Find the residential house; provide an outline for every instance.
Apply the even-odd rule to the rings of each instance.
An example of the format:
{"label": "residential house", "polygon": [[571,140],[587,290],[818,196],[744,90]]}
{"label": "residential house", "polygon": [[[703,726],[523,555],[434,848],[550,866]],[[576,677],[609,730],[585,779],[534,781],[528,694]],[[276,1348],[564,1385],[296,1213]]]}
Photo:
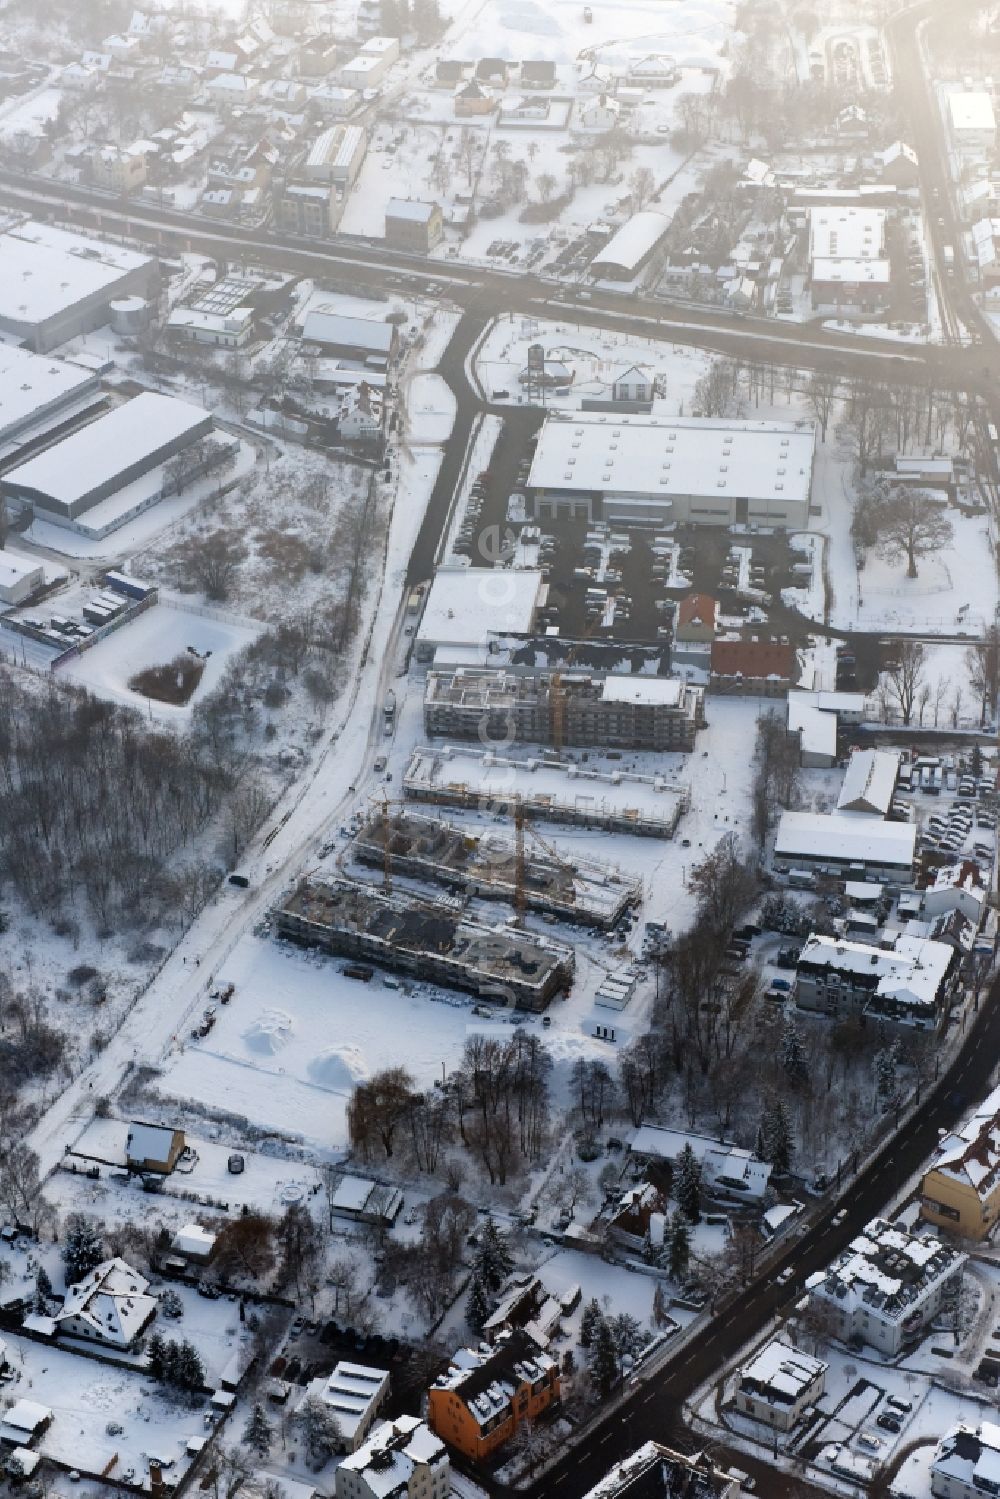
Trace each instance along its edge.
{"label": "residential house", "polygon": [[147,1293],[149,1282],[118,1256],[102,1262],[83,1279],[68,1288],[63,1305],[54,1317],[56,1335],[79,1338],[122,1350],[131,1348],[156,1314],[157,1298]]}
{"label": "residential house", "polygon": [[506,89],[509,79],[509,65],[504,59],[496,57],[487,57],[479,60],[476,67],[474,77],[478,82],[500,90]]}
{"label": "residential house", "polygon": [[362,96],[359,90],[330,83],[323,83],[309,91],[309,102],[316,113],[323,117],[339,119],[347,118],[357,110],[362,102]]}
{"label": "residential house", "polygon": [[654,381],[652,375],[638,366],[632,365],[613,379],[611,392],[613,401],[637,405],[646,405],[652,402],[655,391]]}
{"label": "residential house", "polygon": [[680,75],[676,60],[671,56],[661,52],[648,55],[629,65],[626,76],[628,85],[645,90],[653,88],[671,88],[678,80]]}
{"label": "residential house", "polygon": [[498,108],[498,100],[477,79],[473,78],[458,86],[453,99],[454,114],[456,118],[463,118],[491,114]]}
{"label": "residential house", "polygon": [[954,1131],[944,1134],[938,1142],[935,1164],[925,1173],[921,1186],[920,1217],[932,1224],[977,1242],[986,1239],[994,1229],[1000,1212],[1000,1092],[999,1088],[993,1090],[966,1121]]}
{"label": "residential house", "polygon": [[363,1446],[372,1430],[375,1420],[389,1397],[390,1376],[388,1371],[340,1360],[329,1376],[314,1378],[306,1387],[303,1401],[312,1398],[320,1401],[337,1420],[346,1453],[355,1453]]}
{"label": "residential house", "polygon": [[915,151],[909,146],[898,139],[884,150],[875,153],[875,162],[877,174],[880,180],[904,190],[916,187],[919,183],[919,163]]}
{"label": "residential house", "polygon": [[609,66],[590,60],[581,65],[581,69],[577,82],[577,91],[586,94],[602,94],[607,93],[613,88],[614,76]]}
{"label": "residential house", "polygon": [[450,1462],[445,1445],[426,1423],[414,1416],[405,1415],[377,1426],[368,1439],[338,1466],[336,1474],[336,1499],[405,1499],[448,1499],[451,1486]]}
{"label": "residential house", "polygon": [[27,1447],[42,1434],[51,1422],[53,1413],[51,1409],[37,1402],[21,1398],[0,1414],[0,1442],[15,1447]]}
{"label": "residential house", "polygon": [[555,63],[548,60],[523,60],[520,66],[520,85],[522,89],[550,89],[555,86],[557,79]]}
{"label": "residential house", "polygon": [[929,918],[960,911],[977,930],[982,921],[988,904],[989,894],[980,866],[972,860],[964,860],[958,864],[941,866],[933,874],[932,880],[923,893],[923,914]]}
{"label": "residential house", "polygon": [[653,1125],[644,1125],[637,1130],[629,1147],[630,1153],[645,1161],[677,1161],[686,1147],[690,1146],[702,1169],[702,1179],[706,1188],[715,1195],[746,1201],[760,1201],[766,1196],[772,1168],[751,1152],[723,1140]]}
{"label": "residential house", "polygon": [[333,36],[327,34],[310,38],[305,42],[299,51],[296,59],[299,76],[305,78],[325,79],[333,70],[338,60],[338,44]]}
{"label": "residential house", "polygon": [[378,443],[383,436],[384,406],[382,391],[365,381],[346,394],[338,419],[339,436],[346,442]]}
{"label": "residential house", "polygon": [[608,1236],[627,1249],[640,1253],[648,1243],[661,1248],[664,1238],[664,1203],[661,1193],[652,1183],[646,1182],[627,1189],[620,1199],[608,1223]]}
{"label": "residential house", "polygon": [[874,1016],[927,1028],[934,1025],[954,980],[957,964],[954,948],[945,943],[904,935],[897,938],[894,947],[873,947],[861,942],[812,934],[799,953],[794,994],[800,1008],[840,1018],[846,1014]]}
{"label": "residential house", "polygon": [[292,178],[276,178],[273,185],[272,200],[277,227],[291,235],[307,238],[322,238],[334,233],[343,211],[343,203],[337,185]]}
{"label": "residential house", "polygon": [[810,1300],[828,1316],[834,1336],[845,1342],[855,1341],[876,1348],[891,1359],[918,1346],[945,1301],[959,1291],[967,1255],[931,1236],[917,1234],[882,1219],[872,1219],[825,1272],[819,1272],[806,1281]]}
{"label": "residential house", "polygon": [[129,1170],[167,1174],[173,1171],[179,1158],[185,1149],[185,1136],[182,1130],[166,1126],[134,1122],[129,1126],[126,1143],[126,1164]]}
{"label": "residential house", "polygon": [[622,115],[622,105],[613,95],[602,93],[583,105],[578,112],[580,127],[591,132],[605,132],[614,128],[620,123]]}
{"label": "residential house", "polygon": [[374,89],[382,82],[391,65],[388,58],[361,51],[339,69],[338,82],[344,87],[362,91]]}
{"label": "residential house", "polygon": [[739,1371],[735,1394],[736,1409],[782,1432],[789,1432],[800,1419],[804,1411],[824,1394],[828,1365],[820,1360],[800,1352],[775,1338],[763,1345]]}
{"label": "residential house", "polygon": [[459,59],[447,58],[438,60],[435,66],[434,79],[435,86],[441,88],[448,88],[454,90],[464,78],[467,65]]}
{"label": "residential house", "polygon": [[407,199],[392,198],[387,205],[385,215],[385,242],[392,248],[408,251],[428,252],[436,246],[443,236],[444,224],[443,215],[439,204]]}
{"label": "residential house", "polygon": [[994,151],[996,144],[996,120],[991,94],[984,90],[954,89],[947,94],[948,119],[953,141],[956,147],[972,151]]}
{"label": "residential house", "polygon": [[372,1180],[351,1175],[344,1175],[330,1194],[329,1209],[332,1216],[347,1218],[373,1225],[391,1226],[401,1209],[403,1202],[402,1193],[395,1187],[379,1184]]}
{"label": "residential house", "polygon": [[490,1349],[463,1349],[456,1353],[446,1374],[439,1377],[428,1391],[428,1421],[438,1436],[473,1461],[481,1461],[509,1441],[525,1422],[534,1421],[560,1398],[559,1365],[523,1330],[506,1335]]}
{"label": "residential house", "polygon": [[938,1443],[931,1465],[931,1492],[935,1499],[980,1499],[1000,1493],[1000,1424],[985,1420],[974,1426],[962,1422],[950,1430]]}
{"label": "residential house", "polygon": [[89,172],[92,182],[97,186],[120,195],[125,195],[138,191],[147,180],[147,163],[145,150],[134,147],[124,148],[110,145],[92,148],[89,157]]}

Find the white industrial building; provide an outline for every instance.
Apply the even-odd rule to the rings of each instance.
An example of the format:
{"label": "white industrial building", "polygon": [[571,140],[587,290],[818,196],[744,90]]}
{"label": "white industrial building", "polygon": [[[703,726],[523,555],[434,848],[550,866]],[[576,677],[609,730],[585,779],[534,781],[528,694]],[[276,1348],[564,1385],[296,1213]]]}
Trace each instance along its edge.
{"label": "white industrial building", "polygon": [[996,124],[994,107],[990,94],[983,90],[956,90],[948,93],[948,120],[953,140],[957,147],[992,150],[996,144]]}
{"label": "white industrial building", "polygon": [[91,370],[80,365],[54,358],[37,355],[17,346],[0,342],[0,450],[33,439],[44,430],[83,412],[101,398],[99,377]]}
{"label": "white industrial building", "polygon": [[[599,279],[620,280],[632,280],[650,260],[669,228],[671,220],[667,215],[651,210],[646,210],[635,214],[619,229],[591,262],[591,274]],[[612,98],[609,103],[617,103]]]}
{"label": "white industrial building", "polygon": [[808,1407],[814,1404],[824,1393],[828,1364],[791,1347],[775,1338],[762,1346],[740,1370],[735,1395],[736,1409],[783,1432],[789,1432]]}
{"label": "white industrial building", "polygon": [[917,828],[913,823],[890,822],[878,817],[846,816],[840,813],[831,815],[787,810],[781,816],[775,842],[775,860],[800,871],[863,879],[870,878],[909,884],[913,874]]}
{"label": "white industrial building", "polygon": [[7,471],[0,479],[0,492],[16,503],[33,507],[43,518],[92,534],[102,534],[161,499],[164,483],[163,464],[213,431],[213,416],[201,408],[167,396],[146,392],[119,406],[35,456]]}
{"label": "white industrial building", "polygon": [[779,529],[800,529],[808,527],[816,435],[813,421],[771,422],[572,412],[549,414],[539,436],[528,480],[536,519],[559,515],[642,524],[697,523],[721,526],[754,525]]}
{"label": "white industrial building", "polygon": [[887,817],[892,803],[899,770],[900,756],[898,751],[876,750],[863,750],[852,753],[845,775],[837,805],[838,812],[853,815]]}
{"label": "white industrial building", "polygon": [[817,1272],[807,1283],[811,1299],[830,1315],[836,1337],[847,1344],[856,1339],[892,1358],[917,1346],[949,1292],[958,1289],[967,1255],[929,1235],[918,1235],[882,1219],[873,1219],[825,1272]]}
{"label": "white industrial building", "polygon": [[416,638],[418,657],[426,660],[439,649],[484,647],[496,635],[530,635],[538,611],[545,603],[548,593],[543,573],[532,570],[493,570],[446,566],[438,569],[428,591]]}
{"label": "white industrial building", "polygon": [[19,605],[27,600],[44,582],[44,569],[32,559],[13,554],[6,550],[0,550],[0,605],[8,607]]}
{"label": "white industrial building", "polygon": [[308,152],[303,168],[305,176],[310,179],[349,187],[356,179],[364,161],[367,147],[366,131],[360,126],[334,125],[321,132]]}
{"label": "white industrial building", "polygon": [[139,252],[35,221],[26,221],[0,234],[0,333],[8,334],[39,354],[108,322],[110,302],[130,293],[149,295],[158,285],[157,262]]}

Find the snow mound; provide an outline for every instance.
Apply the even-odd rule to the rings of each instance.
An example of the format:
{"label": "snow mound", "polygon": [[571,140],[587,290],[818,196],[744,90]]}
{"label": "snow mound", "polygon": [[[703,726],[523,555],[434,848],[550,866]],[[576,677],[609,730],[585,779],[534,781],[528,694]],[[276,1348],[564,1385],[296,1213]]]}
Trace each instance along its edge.
{"label": "snow mound", "polygon": [[277,1009],[263,1010],[243,1034],[243,1038],[249,1049],[261,1054],[274,1054],[286,1046],[292,1039],[295,1029],[295,1024],[292,1017],[288,1012]]}
{"label": "snow mound", "polygon": [[340,1047],[330,1047],[317,1054],[310,1062],[308,1069],[311,1080],[319,1086],[332,1091],[346,1091],[352,1089],[356,1083],[365,1080],[370,1074],[359,1047],[349,1045]]}

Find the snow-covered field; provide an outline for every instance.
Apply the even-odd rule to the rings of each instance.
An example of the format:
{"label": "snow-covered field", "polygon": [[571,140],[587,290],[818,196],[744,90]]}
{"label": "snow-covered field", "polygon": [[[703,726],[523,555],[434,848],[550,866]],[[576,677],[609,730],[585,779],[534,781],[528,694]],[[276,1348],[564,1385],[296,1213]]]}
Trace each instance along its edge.
{"label": "snow-covered field", "polygon": [[[139,709],[161,722],[185,723],[196,703],[214,690],[224,674],[228,660],[260,633],[249,624],[211,617],[181,605],[174,607],[161,602],[60,668],[60,678],[81,684],[103,697]],[[186,704],[179,706],[147,698],[128,686],[130,679],[148,667],[161,666],[190,651],[208,659],[200,683]]]}

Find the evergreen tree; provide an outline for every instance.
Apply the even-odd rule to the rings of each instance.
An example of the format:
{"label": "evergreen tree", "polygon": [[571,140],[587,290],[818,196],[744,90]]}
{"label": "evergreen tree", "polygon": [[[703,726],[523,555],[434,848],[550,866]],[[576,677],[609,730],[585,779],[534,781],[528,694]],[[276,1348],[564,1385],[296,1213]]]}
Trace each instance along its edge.
{"label": "evergreen tree", "polygon": [[896,1097],[898,1089],[897,1054],[897,1045],[893,1045],[879,1050],[875,1055],[874,1064],[876,1088],[879,1099],[888,1104]]}
{"label": "evergreen tree", "polygon": [[103,1245],[97,1225],[91,1220],[80,1214],[75,1213],[68,1216],[65,1226],[65,1236],[62,1253],[67,1285],[73,1285],[84,1279],[105,1258]]}
{"label": "evergreen tree", "polygon": [[486,1219],[480,1234],[480,1240],[473,1266],[473,1276],[479,1279],[485,1292],[491,1296],[495,1296],[514,1269],[514,1262],[507,1238],[499,1230],[491,1216]]}
{"label": "evergreen tree", "polygon": [[763,1147],[762,1158],[770,1163],[776,1173],[784,1173],[789,1169],[794,1149],[791,1124],[785,1105],[780,1098],[774,1098],[766,1105],[761,1121],[761,1130]]}
{"label": "evergreen tree", "polygon": [[591,1347],[596,1326],[603,1316],[600,1305],[594,1297],[584,1309],[581,1320],[579,1340],[582,1348],[587,1349]]}
{"label": "evergreen tree", "polygon": [[782,1065],[794,1089],[807,1090],[810,1082],[810,1071],[804,1047],[797,1027],[791,1018],[786,1018],[782,1040]]}
{"label": "evergreen tree", "polygon": [[492,1299],[487,1292],[480,1277],[474,1273],[471,1279],[466,1308],[467,1323],[476,1331],[480,1333],[492,1310]]}
{"label": "evergreen tree", "polygon": [[205,1385],[206,1377],[203,1363],[197,1351],[189,1341],[185,1340],[178,1346],[175,1368],[174,1381],[180,1389],[193,1392],[199,1391]]}
{"label": "evergreen tree", "polygon": [[52,1295],[52,1287],[50,1278],[44,1266],[39,1264],[36,1276],[34,1299],[34,1309],[37,1313],[45,1315],[49,1300]]}
{"label": "evergreen tree", "polygon": [[243,1443],[261,1460],[266,1459],[270,1453],[273,1437],[273,1430],[267,1419],[263,1408],[259,1403],[255,1403],[243,1432]]}
{"label": "evergreen tree", "polygon": [[314,1396],[306,1396],[291,1418],[304,1443],[309,1463],[315,1469],[319,1468],[344,1445],[341,1430],[334,1414],[321,1400]]}
{"label": "evergreen tree", "polygon": [[678,1280],[686,1274],[690,1258],[690,1233],[688,1224],[681,1211],[672,1214],[669,1226],[667,1240],[667,1261],[671,1277]]}
{"label": "evergreen tree", "polygon": [[149,1372],[154,1378],[160,1381],[164,1381],[167,1364],[167,1342],[159,1332],[154,1332],[149,1338],[146,1349]]}
{"label": "evergreen tree", "polygon": [[589,1354],[589,1368],[591,1377],[602,1398],[607,1398],[616,1380],[618,1372],[618,1362],[614,1336],[607,1319],[600,1315],[594,1327]]}
{"label": "evergreen tree", "polygon": [[644,1346],[645,1338],[639,1323],[635,1317],[625,1311],[610,1319],[609,1324],[619,1365],[627,1358],[635,1358]]}
{"label": "evergreen tree", "polygon": [[660,1328],[665,1326],[669,1317],[667,1298],[662,1283],[658,1281],[654,1290],[652,1312],[652,1317],[655,1327]]}
{"label": "evergreen tree", "polygon": [[674,1194],[680,1210],[691,1224],[697,1224],[700,1220],[700,1204],[702,1181],[702,1170],[690,1144],[685,1144],[677,1162],[674,1180]]}

